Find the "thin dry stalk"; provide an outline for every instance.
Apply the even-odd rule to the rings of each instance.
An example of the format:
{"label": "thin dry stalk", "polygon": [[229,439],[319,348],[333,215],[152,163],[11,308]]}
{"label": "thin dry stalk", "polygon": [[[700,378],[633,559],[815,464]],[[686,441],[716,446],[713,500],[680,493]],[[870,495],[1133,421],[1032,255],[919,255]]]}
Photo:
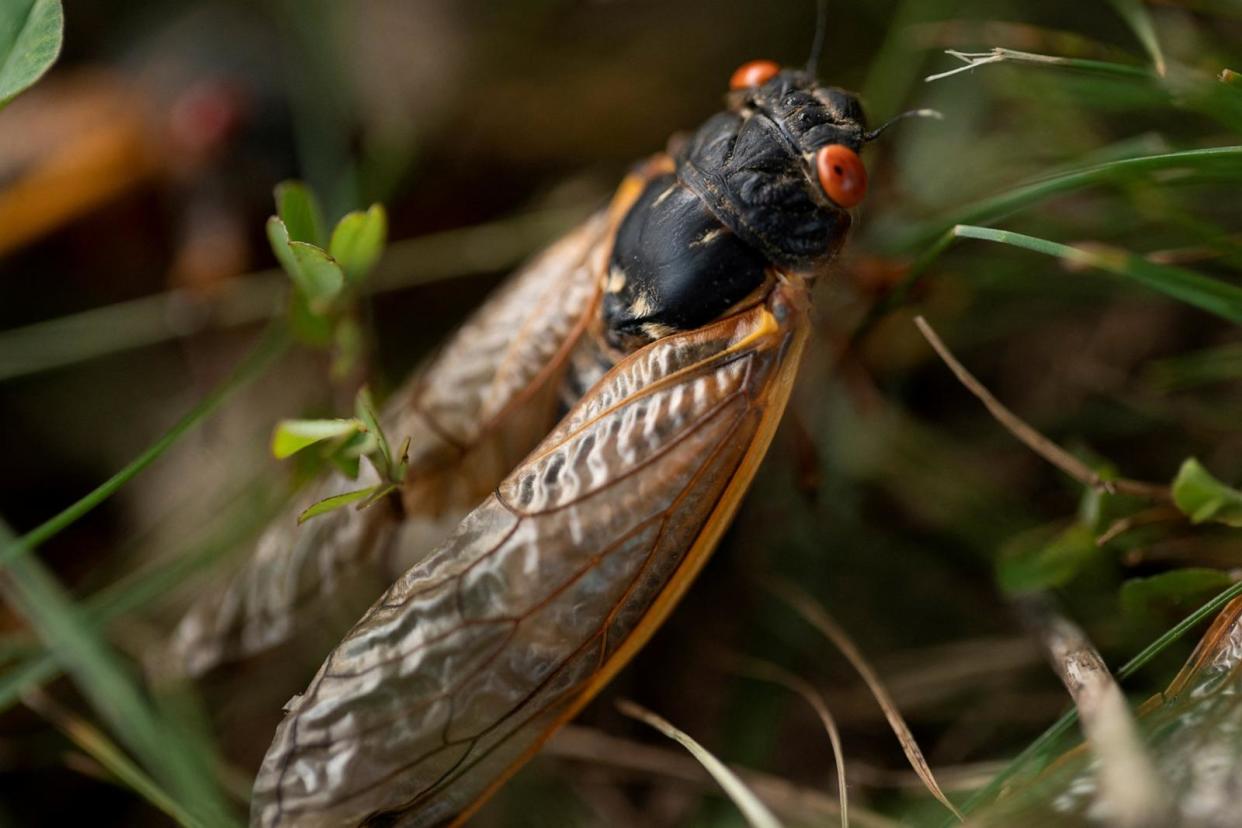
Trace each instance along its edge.
{"label": "thin dry stalk", "polygon": [[768,808],[742,780],[722,762],[691,737],[655,713],[627,700],[620,700],[617,704],[618,709],[625,715],[644,722],[685,747],[721,787],[737,807],[752,828],[782,828],[781,824]]}
{"label": "thin dry stalk", "polygon": [[1119,493],[1156,500],[1172,501],[1169,487],[1124,478],[1107,480],[1076,457],[1040,433],[1005,406],[956,359],[924,317],[918,316],[914,321],[923,336],[964,386],[982,402],[995,419],[1019,440],[1049,462],[1084,485],[1111,494]]}
{"label": "thin dry stalk", "polygon": [[908,760],[931,794],[960,820],[964,817],[943,792],[915,739],[884,685],[851,639],[818,602],[794,584],[781,580],[772,580],[767,587],[788,604],[800,615],[834,644],[861,676],[882,709]]}
{"label": "thin dry stalk", "polygon": [[[587,763],[619,773],[657,777],[691,786],[697,790],[718,790],[703,767],[691,757],[680,751],[620,738],[595,729],[576,725],[566,725],[545,745],[542,755],[564,760]],[[815,789],[797,785],[777,776],[735,766],[730,766],[741,779],[779,814],[788,818],[793,824],[822,825],[826,820],[840,816],[839,801]],[[885,817],[855,805],[850,812],[851,824],[856,828],[895,828],[895,823]]]}
{"label": "thin dry stalk", "polygon": [[1100,655],[1080,628],[1054,610],[1046,599],[1034,595],[1019,604],[1024,616],[1043,641],[1052,665],[1077,706],[1085,737],[1099,761],[1099,797],[1113,824],[1124,826],[1162,825],[1159,815],[1166,813],[1168,800],[1159,776],[1140,738],[1126,700]]}
{"label": "thin dry stalk", "polygon": [[756,658],[736,658],[733,665],[736,672],[749,677],[777,684],[800,696],[815,710],[829,738],[835,761],[842,828],[848,828],[848,794],[843,749],[838,728],[823,695],[802,678],[770,662]]}

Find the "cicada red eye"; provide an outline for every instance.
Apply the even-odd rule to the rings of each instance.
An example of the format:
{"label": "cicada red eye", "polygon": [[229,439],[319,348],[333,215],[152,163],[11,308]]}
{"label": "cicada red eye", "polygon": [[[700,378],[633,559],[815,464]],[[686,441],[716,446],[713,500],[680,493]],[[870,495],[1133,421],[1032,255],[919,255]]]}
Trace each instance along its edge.
{"label": "cicada red eye", "polygon": [[867,174],[864,166],[857,153],[844,145],[835,144],[821,147],[816,156],[817,177],[823,189],[830,199],[841,207],[850,208],[860,203],[865,198],[867,187]]}
{"label": "cicada red eye", "polygon": [[775,61],[760,59],[750,61],[739,66],[732,75],[729,84],[731,90],[740,90],[757,87],[765,83],[780,72],[780,67]]}

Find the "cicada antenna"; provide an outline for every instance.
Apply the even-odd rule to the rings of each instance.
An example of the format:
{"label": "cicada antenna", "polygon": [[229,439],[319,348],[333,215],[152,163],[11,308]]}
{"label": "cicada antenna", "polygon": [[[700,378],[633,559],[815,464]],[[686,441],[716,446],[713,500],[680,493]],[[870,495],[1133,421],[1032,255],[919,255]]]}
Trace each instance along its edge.
{"label": "cicada antenna", "polygon": [[944,116],[939,110],[927,108],[907,111],[895,116],[875,129],[863,134],[863,142],[871,142],[877,138],[892,125],[902,120],[913,117],[924,118],[932,118],[938,120],[943,120]]}
{"label": "cicada antenna", "polygon": [[821,56],[826,32],[827,20],[827,0],[818,0],[817,6],[816,25],[811,51],[806,67],[806,71],[813,76],[817,75],[817,71]]}

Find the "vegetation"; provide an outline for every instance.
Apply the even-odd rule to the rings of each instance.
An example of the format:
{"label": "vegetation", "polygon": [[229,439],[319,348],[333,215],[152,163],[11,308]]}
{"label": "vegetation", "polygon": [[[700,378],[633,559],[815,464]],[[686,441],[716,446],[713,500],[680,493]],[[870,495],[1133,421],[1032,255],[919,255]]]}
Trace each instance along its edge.
{"label": "vegetation", "polygon": [[[1094,3],[901,1],[833,4],[822,77],[859,90],[875,122],[915,105],[940,109],[944,121],[903,121],[867,151],[873,186],[834,280],[817,288],[819,328],[786,421],[732,532],[672,620],[607,692],[479,815],[480,824],[810,824],[838,818],[838,740],[853,825],[940,824],[959,811],[994,825],[1046,816],[1057,794],[1116,745],[1073,749],[1094,708],[1068,697],[1046,662],[1052,634],[1066,620],[1097,653],[1100,688],[1110,666],[1134,712],[1149,697],[1134,725],[1171,802],[1182,796],[1196,710],[1186,689],[1235,680],[1181,664],[1242,586],[1235,575],[1242,561],[1242,199],[1242,15],[1233,4],[1203,0]],[[626,163],[714,110],[733,64],[769,53],[795,64],[808,47],[811,6],[688,2],[654,7],[513,2],[416,17],[437,83],[472,72],[490,82],[458,89],[472,105],[422,110],[425,128],[365,113],[379,79],[348,85],[339,32],[363,23],[330,2],[267,5],[264,12],[291,51],[292,148],[329,209],[302,183],[281,184],[265,237],[287,277],[244,276],[194,297],[198,326],[171,326],[165,299],[115,294],[112,308],[30,291],[0,314],[0,431],[13,439],[0,511],[17,529],[0,533],[0,587],[11,613],[0,641],[0,700],[17,783],[0,783],[0,823],[117,813],[99,824],[239,825],[254,767],[288,694],[305,684],[321,657],[313,646],[240,665],[196,685],[166,675],[153,654],[191,595],[228,571],[287,492],[331,464],[354,473],[366,456],[380,481],[303,512],[375,502],[403,478],[403,451],[381,433],[365,382],[381,397],[514,261],[601,200]],[[35,83],[60,52],[61,4],[34,0],[0,10],[0,103]],[[217,381],[193,384],[196,405],[166,391],[207,352]],[[131,226],[84,229],[102,269]],[[710,777],[616,704],[654,724],[704,757]],[[51,242],[13,259],[24,272],[58,261]],[[695,56],[674,35],[688,27],[720,33]],[[68,783],[85,798],[76,813],[46,794]],[[514,113],[544,113],[550,124],[518,135]],[[1237,716],[1224,695],[1209,695],[1214,723]],[[476,66],[451,59],[477,38]],[[265,462],[267,442],[292,473]]]}

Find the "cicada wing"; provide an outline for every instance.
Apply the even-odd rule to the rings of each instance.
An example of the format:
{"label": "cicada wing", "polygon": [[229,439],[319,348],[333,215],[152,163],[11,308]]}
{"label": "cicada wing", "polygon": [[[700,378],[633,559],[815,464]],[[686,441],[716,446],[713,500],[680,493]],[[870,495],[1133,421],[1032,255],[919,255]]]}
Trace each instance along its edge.
{"label": "cicada wing", "polygon": [[[311,611],[321,623],[328,608],[338,604],[335,616],[354,620],[394,578],[411,564],[406,550],[427,550],[449,533],[467,511],[479,503],[547,431],[556,420],[556,393],[571,349],[583,331],[599,290],[599,273],[609,254],[614,210],[595,215],[519,271],[465,323],[428,365],[392,399],[383,416],[384,429],[395,444],[409,437],[409,472],[403,494],[404,513],[383,506],[360,512],[343,508],[298,527],[294,515],[321,498],[366,485],[338,474],[330,476],[262,535],[253,554],[222,588],[207,593],[192,606],[173,634],[173,662],[191,673],[202,673],[222,661],[255,653],[288,640]],[[349,627],[347,622],[337,627],[333,641]]]}
{"label": "cicada wing", "polygon": [[330,655],[304,695],[294,699],[258,774],[252,802],[252,824],[264,826],[313,825],[353,826],[375,817],[415,826],[435,826],[470,809],[531,755],[552,731],[580,708],[628,660],[662,621],[713,548],[762,458],[787,400],[808,327],[804,287],[782,281],[762,304],[699,330],[661,339],[624,359],[584,396],[540,446],[461,524],[454,535],[392,585]]}

